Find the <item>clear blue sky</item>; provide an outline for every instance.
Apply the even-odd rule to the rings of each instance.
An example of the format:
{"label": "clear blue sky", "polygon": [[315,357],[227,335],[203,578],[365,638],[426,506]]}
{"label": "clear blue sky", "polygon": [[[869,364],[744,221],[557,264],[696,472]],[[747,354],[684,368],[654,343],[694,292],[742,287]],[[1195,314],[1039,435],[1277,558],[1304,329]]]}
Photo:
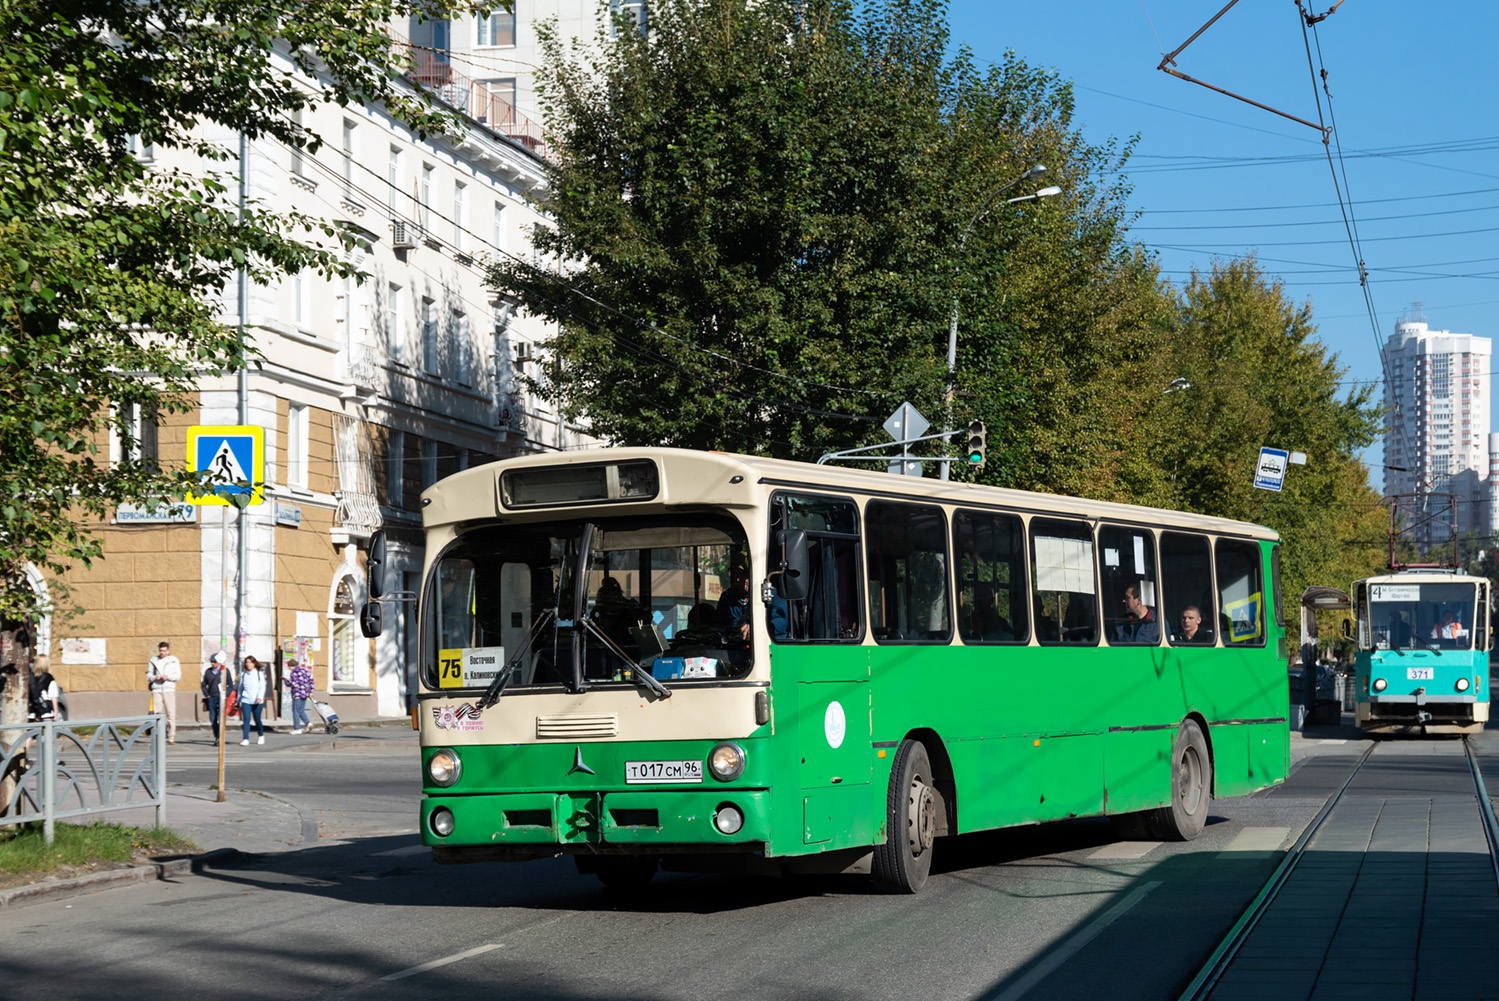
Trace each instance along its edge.
{"label": "clear blue sky", "polygon": [[[1339,185],[1357,223],[1376,322],[1371,325],[1328,162],[1316,130],[1158,71],[1157,64],[1223,7],[1227,0],[1075,0],[1063,4],[953,0],[950,11],[953,42],[968,46],[979,60],[997,62],[1009,48],[1031,65],[1051,68],[1075,84],[1076,124],[1091,141],[1141,136],[1126,173],[1134,186],[1133,207],[1143,210],[1132,235],[1156,251],[1165,275],[1179,284],[1191,270],[1253,250],[1296,301],[1310,301],[1320,338],[1338,354],[1351,379],[1380,379],[1377,345],[1416,300],[1433,328],[1494,337],[1499,331],[1499,120],[1494,96],[1499,93],[1499,4],[1486,0],[1431,4],[1392,0],[1346,0],[1310,34],[1313,64],[1328,71],[1331,107],[1343,156]],[[1178,70],[1315,123],[1318,112],[1299,15],[1292,0],[1242,0],[1176,58]],[[1337,0],[1318,0],[1306,6],[1320,15]],[[1378,444],[1364,456],[1372,464],[1380,462]],[[1324,118],[1330,106],[1318,83]]]}

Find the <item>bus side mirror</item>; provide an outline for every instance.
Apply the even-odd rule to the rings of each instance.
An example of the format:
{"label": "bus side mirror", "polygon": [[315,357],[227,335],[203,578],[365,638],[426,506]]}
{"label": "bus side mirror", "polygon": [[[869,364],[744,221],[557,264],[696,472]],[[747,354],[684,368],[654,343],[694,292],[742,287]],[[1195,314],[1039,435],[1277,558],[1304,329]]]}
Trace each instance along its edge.
{"label": "bus side mirror", "polygon": [[384,566],[386,559],[386,537],[383,529],[375,532],[371,540],[367,561],[367,594],[371,602],[380,598],[385,594]]}
{"label": "bus side mirror", "polygon": [[367,638],[375,638],[381,635],[383,628],[383,616],[381,604],[377,601],[368,601],[360,611],[360,624],[362,634]]}
{"label": "bus side mirror", "polygon": [[1352,639],[1352,623],[1348,618],[1344,618],[1341,623],[1341,634],[1344,639]]}
{"label": "bus side mirror", "polygon": [[782,597],[788,600],[803,600],[808,596],[810,582],[808,550],[806,532],[802,530],[785,530],[777,533],[777,541],[781,551],[780,568],[773,573],[779,574],[778,589]]}

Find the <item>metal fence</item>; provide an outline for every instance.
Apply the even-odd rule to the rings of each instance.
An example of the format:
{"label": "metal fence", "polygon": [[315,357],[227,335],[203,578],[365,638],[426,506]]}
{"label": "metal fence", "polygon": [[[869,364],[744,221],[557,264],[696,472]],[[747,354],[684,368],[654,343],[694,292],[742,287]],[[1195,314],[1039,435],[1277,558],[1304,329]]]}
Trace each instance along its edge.
{"label": "metal fence", "polygon": [[0,818],[0,826],[43,821],[45,842],[52,843],[57,820],[154,805],[156,826],[165,825],[165,730],[161,714],[110,719],[38,722],[0,727],[0,772],[7,795]]}

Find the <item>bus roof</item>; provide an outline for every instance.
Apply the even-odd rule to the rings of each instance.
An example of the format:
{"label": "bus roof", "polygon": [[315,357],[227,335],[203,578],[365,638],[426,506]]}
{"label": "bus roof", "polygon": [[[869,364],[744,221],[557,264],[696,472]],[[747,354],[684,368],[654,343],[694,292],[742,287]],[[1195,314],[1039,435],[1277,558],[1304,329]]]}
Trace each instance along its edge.
{"label": "bus roof", "polygon": [[[578,508],[536,508],[515,512],[500,508],[498,476],[509,469],[591,464],[638,459],[654,459],[661,471],[662,495],[651,503],[668,506],[751,507],[761,502],[765,486],[850,493],[859,495],[1070,516],[1094,520],[1129,521],[1278,541],[1278,533],[1261,525],[1192,513],[934,479],[890,475],[886,472],[736,454],[671,448],[621,447],[541,453],[502,460],[454,473],[422,493],[424,526],[428,527],[513,515],[530,521],[544,512],[574,511]],[[723,476],[709,474],[716,465]]]}

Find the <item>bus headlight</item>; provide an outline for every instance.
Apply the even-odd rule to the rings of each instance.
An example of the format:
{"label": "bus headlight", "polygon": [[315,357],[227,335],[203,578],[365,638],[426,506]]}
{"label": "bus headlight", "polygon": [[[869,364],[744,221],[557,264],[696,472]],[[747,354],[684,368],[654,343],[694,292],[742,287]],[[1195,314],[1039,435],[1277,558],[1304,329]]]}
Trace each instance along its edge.
{"label": "bus headlight", "polygon": [[439,807],[433,811],[429,818],[429,822],[432,832],[440,837],[446,837],[453,833],[455,826],[455,818],[451,811],[444,807]]}
{"label": "bus headlight", "polygon": [[745,752],[735,743],[725,742],[714,747],[708,759],[709,769],[715,778],[721,781],[731,781],[741,776],[745,768]]}
{"label": "bus headlight", "polygon": [[1460,692],[1464,692],[1468,690],[1470,686],[1469,678],[1464,677],[1459,677],[1455,684],[1456,691]]}
{"label": "bus headlight", "polygon": [[447,787],[457,782],[461,775],[461,762],[455,751],[444,748],[435,752],[429,761],[427,768],[431,780],[436,786]]}
{"label": "bus headlight", "polygon": [[1387,681],[1383,678],[1376,678],[1372,684],[1372,690],[1375,692],[1383,692],[1387,686]]}
{"label": "bus headlight", "polygon": [[743,828],[744,816],[738,808],[732,804],[725,803],[720,805],[715,812],[714,819],[715,827],[722,833],[726,835],[733,835]]}

